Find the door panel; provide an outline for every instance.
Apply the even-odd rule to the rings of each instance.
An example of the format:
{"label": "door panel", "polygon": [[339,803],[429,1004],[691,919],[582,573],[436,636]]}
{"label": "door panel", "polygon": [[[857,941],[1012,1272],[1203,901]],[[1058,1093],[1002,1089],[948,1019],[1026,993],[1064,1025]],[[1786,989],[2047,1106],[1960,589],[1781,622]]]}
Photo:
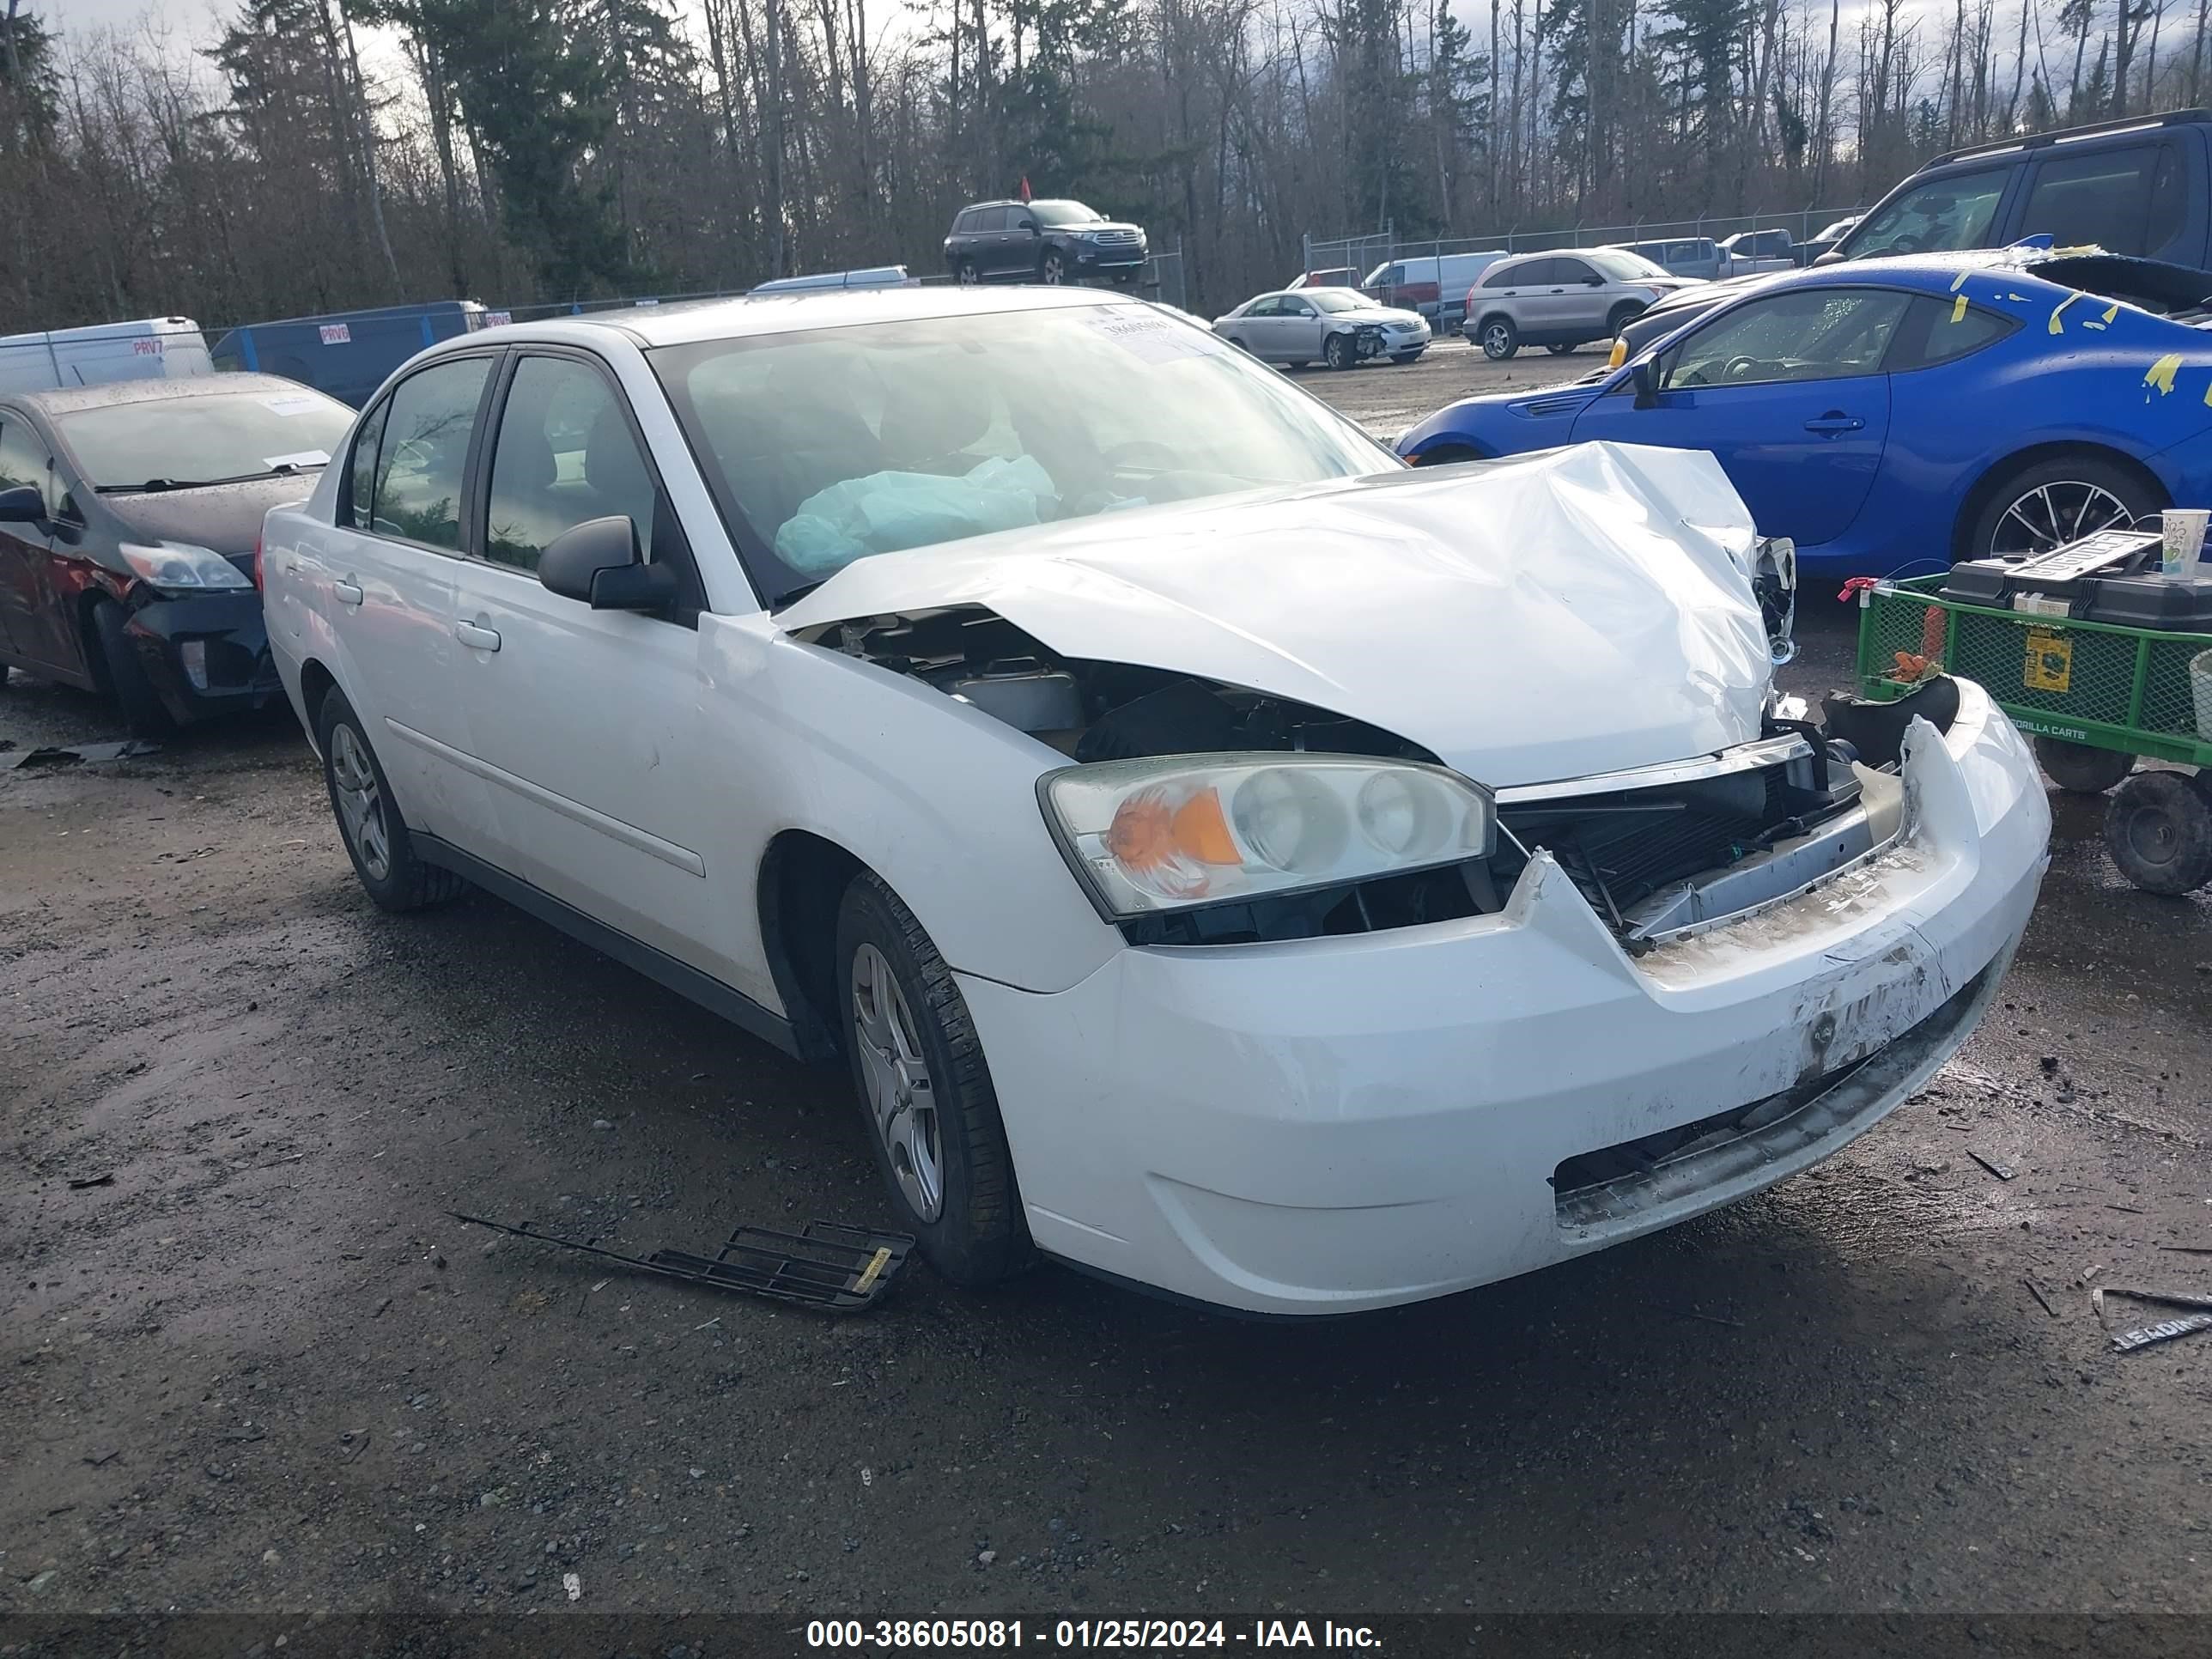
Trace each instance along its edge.
{"label": "door panel", "polygon": [[1559,258],[1553,261],[1551,301],[1557,307],[1549,326],[1570,337],[1578,334],[1593,338],[1602,333],[1607,298],[1606,290],[1587,280],[1596,276],[1595,270],[1579,259]]}
{"label": "door panel", "polygon": [[1764,534],[1789,536],[1814,547],[1844,534],[1869,497],[1881,463],[1890,422],[1890,381],[1879,368],[1911,298],[1902,292],[1871,288],[1803,289],[1729,307],[1665,355],[1659,366],[1663,386],[1653,408],[1638,409],[1627,389],[1604,397],[1576,420],[1575,440],[1607,439],[1709,450],[1717,458]]}
{"label": "door panel", "polygon": [[408,378],[363,422],[349,459],[349,492],[340,525],[303,551],[301,577],[313,586],[360,680],[350,690],[368,705],[357,709],[410,825],[478,851],[490,817],[483,782],[453,763],[470,745],[467,705],[457,694],[453,576],[459,566],[466,457],[495,359],[487,356],[441,362]]}
{"label": "door panel", "polygon": [[471,706],[471,769],[488,784],[496,864],[590,915],[711,974],[729,970],[712,949],[697,788],[698,632],[683,622],[591,607],[548,592],[533,574],[544,546],[574,525],[614,514],[630,519],[647,560],[679,562],[680,538],[611,381],[582,358],[532,355],[520,359],[507,391],[488,472],[483,557],[456,568],[457,694]]}
{"label": "door panel", "polygon": [[1284,300],[1281,312],[1272,325],[1275,331],[1272,355],[1277,361],[1317,361],[1322,356],[1322,318],[1310,301],[1292,297]]}
{"label": "door panel", "polygon": [[[52,542],[47,525],[29,523],[0,524],[0,644],[19,659],[47,666],[59,666],[45,596]],[[52,505],[49,449],[42,437],[14,411],[0,410],[0,489],[35,486]]]}

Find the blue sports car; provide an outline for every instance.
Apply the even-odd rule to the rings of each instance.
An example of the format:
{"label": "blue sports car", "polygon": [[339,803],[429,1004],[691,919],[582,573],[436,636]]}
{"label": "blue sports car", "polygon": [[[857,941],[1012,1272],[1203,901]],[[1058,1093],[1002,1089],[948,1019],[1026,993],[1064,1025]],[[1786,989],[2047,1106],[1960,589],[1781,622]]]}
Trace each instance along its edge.
{"label": "blue sports car", "polygon": [[1398,452],[1416,465],[1502,456],[1595,439],[1708,450],[1716,454],[1765,534],[1793,538],[1804,569],[1826,575],[1939,570],[1954,559],[2045,547],[2169,505],[2212,505],[2212,276],[2139,259],[2023,248],[1865,261],[1774,276],[1697,315],[1615,369],[1542,392],[1469,398],[1436,412],[1401,437]]}

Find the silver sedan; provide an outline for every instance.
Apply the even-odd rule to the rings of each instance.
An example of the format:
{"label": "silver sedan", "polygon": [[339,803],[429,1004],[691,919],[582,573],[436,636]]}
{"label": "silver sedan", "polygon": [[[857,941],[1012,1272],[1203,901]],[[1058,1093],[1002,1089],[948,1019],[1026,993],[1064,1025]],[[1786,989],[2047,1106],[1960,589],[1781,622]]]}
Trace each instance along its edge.
{"label": "silver sedan", "polygon": [[1213,331],[1261,360],[1301,368],[1320,360],[1333,368],[1352,368],[1368,357],[1385,356],[1401,365],[1415,362],[1431,342],[1430,325],[1416,312],[1384,307],[1360,291],[1348,287],[1273,291],[1254,297],[1213,321]]}

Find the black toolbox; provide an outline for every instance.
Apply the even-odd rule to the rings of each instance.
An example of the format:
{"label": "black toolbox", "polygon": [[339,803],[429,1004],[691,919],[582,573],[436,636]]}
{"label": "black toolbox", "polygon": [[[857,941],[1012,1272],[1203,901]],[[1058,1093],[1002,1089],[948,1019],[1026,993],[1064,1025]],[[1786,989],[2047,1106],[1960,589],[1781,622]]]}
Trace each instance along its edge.
{"label": "black toolbox", "polygon": [[2050,552],[1962,562],[1954,567],[1939,595],[1946,600],[2034,615],[2149,629],[2160,631],[2212,634],[2212,575],[2185,580],[2164,577],[2157,571],[2162,537],[2156,530],[2105,531]]}

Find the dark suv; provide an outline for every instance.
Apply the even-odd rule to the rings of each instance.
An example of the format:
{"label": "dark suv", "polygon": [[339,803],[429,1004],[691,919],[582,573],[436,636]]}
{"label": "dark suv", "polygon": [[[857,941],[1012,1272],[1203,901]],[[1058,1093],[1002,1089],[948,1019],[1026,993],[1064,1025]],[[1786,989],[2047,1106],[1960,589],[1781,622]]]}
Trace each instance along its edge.
{"label": "dark suv", "polygon": [[944,245],[948,269],[962,284],[994,281],[1036,281],[1051,284],[1094,276],[1108,276],[1121,283],[1134,282],[1143,270],[1147,254],[1146,234],[1139,226],[1107,220],[1083,204],[1069,200],[982,202],[959,211]]}

